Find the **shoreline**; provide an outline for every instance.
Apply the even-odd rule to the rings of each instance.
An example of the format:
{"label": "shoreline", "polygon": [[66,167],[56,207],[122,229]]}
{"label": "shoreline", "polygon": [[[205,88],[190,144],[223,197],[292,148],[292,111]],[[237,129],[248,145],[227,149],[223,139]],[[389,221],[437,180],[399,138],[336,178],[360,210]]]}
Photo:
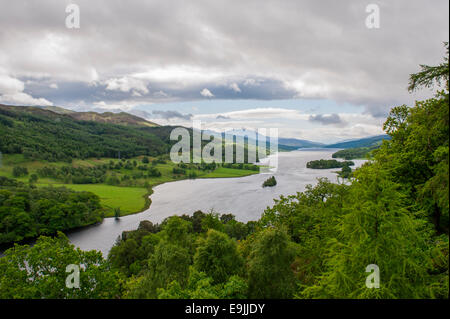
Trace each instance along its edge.
{"label": "shoreline", "polygon": [[[154,187],[169,183],[188,180],[205,179],[220,179],[241,178],[255,175],[260,174],[259,170],[254,172],[240,176],[218,177],[198,177],[194,179],[187,178],[182,178],[174,180],[160,182],[153,185],[149,187],[147,192],[142,196],[145,201],[144,207],[135,212],[131,212],[124,214],[119,217],[119,222],[121,217],[136,215],[142,213],[149,209],[152,203],[151,196],[154,192]],[[36,237],[31,238],[25,238],[19,242],[1,243],[0,246],[0,258],[4,256],[4,252],[12,247],[16,244],[21,245],[33,245],[40,236],[55,236],[56,234],[40,235]],[[95,227],[102,224],[105,219],[115,218],[115,216],[106,216],[102,218],[102,220],[94,223],[76,227],[71,229],[61,230],[67,237],[71,233],[77,232],[91,227]],[[58,184],[58,187],[67,187],[63,184]],[[84,185],[82,184],[75,184],[78,185]]]}
{"label": "shoreline", "polygon": [[[239,176],[221,177],[200,177],[193,179],[187,178],[183,178],[175,180],[161,182],[153,185],[149,187],[149,191],[145,194],[143,195],[145,202],[145,206],[141,209],[138,211],[125,214],[119,217],[123,217],[142,213],[150,208],[152,201],[150,197],[153,195],[154,191],[154,187],[156,187],[164,184],[182,181],[188,180],[205,179],[223,179],[242,178],[255,175],[262,174],[258,171],[257,173],[255,170],[255,173],[250,173],[246,175]],[[107,216],[109,217],[105,217],[102,219],[112,218],[116,218],[113,216]],[[96,224],[92,224],[90,225],[80,227],[82,228],[87,227],[95,225]]]}
{"label": "shoreline", "polygon": [[[74,232],[66,232],[71,243],[84,250],[100,250],[106,256],[117,238],[124,230],[136,230],[141,220],[148,220],[158,223],[167,217],[176,215],[189,214],[197,210],[207,211],[211,207],[217,211],[233,213],[238,221],[258,220],[266,208],[273,205],[273,200],[284,194],[294,194],[307,184],[316,184],[316,179],[310,176],[311,174],[320,177],[324,175],[336,176],[335,172],[305,172],[308,181],[303,181],[298,186],[298,176],[294,173],[287,174],[290,178],[295,180],[295,186],[290,183],[280,183],[281,189],[276,186],[276,190],[260,191],[261,187],[259,182],[266,174],[259,172],[252,172],[252,174],[245,176],[224,177],[198,177],[199,181],[195,182],[184,179],[173,180],[166,183],[184,180],[186,183],[174,184],[168,184],[159,189],[153,188],[163,184],[153,185],[149,195],[148,202],[155,205],[152,211],[148,209],[124,216],[118,220],[107,218],[100,224],[89,226]],[[209,202],[214,194],[214,190],[218,189],[223,193],[222,185],[229,185],[228,192],[235,194],[238,188],[242,187],[248,191],[245,196],[254,197],[256,189],[259,196],[265,196],[257,200],[257,204],[250,209],[245,208],[242,200],[224,205],[228,207],[216,207],[216,203]],[[193,191],[204,188],[208,197],[202,196],[196,203],[191,201]],[[315,171],[306,168],[302,165],[299,166],[297,157],[304,158],[301,150],[296,157],[289,156],[285,158],[295,162],[300,171]],[[168,199],[172,198],[171,192],[180,193],[180,201],[188,199],[188,203],[169,203]],[[155,194],[163,195],[163,205],[156,204],[159,198],[150,198]],[[249,177],[245,180],[240,180],[234,177]],[[313,152],[307,156],[317,157]],[[214,178],[214,180],[207,181],[210,178]],[[236,211],[231,206],[237,207]],[[183,190],[187,191],[183,196]],[[221,200],[219,195],[217,200]]]}

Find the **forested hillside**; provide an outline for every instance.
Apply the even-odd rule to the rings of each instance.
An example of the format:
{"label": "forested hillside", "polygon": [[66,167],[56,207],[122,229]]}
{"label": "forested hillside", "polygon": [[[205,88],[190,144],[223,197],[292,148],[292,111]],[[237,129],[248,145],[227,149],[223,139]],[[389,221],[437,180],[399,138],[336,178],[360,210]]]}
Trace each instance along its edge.
{"label": "forested hillside", "polygon": [[380,136],[376,136],[365,138],[338,143],[326,145],[325,147],[328,148],[345,148],[343,149],[350,148],[370,147],[379,146],[382,142],[383,140],[387,140],[391,138],[389,135],[378,135]]}
{"label": "forested hillside", "polygon": [[129,158],[141,155],[148,155],[153,156],[168,153],[170,149],[169,138],[172,127],[152,127],[137,125],[125,125],[79,120],[74,119],[71,115],[56,113],[38,108],[0,105],[0,152],[7,154],[22,154],[28,159],[35,159],[51,161],[64,161],[69,162],[73,159],[79,158],[102,157],[117,158],[120,152],[120,157]]}

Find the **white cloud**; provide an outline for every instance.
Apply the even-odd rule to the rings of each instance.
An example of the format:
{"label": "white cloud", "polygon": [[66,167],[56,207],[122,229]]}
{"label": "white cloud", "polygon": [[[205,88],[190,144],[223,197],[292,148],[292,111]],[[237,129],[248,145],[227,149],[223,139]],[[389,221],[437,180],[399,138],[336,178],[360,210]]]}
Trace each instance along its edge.
{"label": "white cloud", "polygon": [[117,91],[128,92],[132,92],[136,96],[141,96],[141,94],[146,94],[149,92],[147,87],[144,81],[130,77],[125,76],[120,78],[113,78],[105,81],[106,86],[106,90]]}
{"label": "white cloud", "polygon": [[259,86],[260,84],[260,80],[255,79],[251,78],[247,79],[246,79],[244,83],[245,86]]}
{"label": "white cloud", "polygon": [[237,111],[216,113],[212,114],[206,114],[196,115],[200,118],[206,118],[216,119],[218,116],[227,117],[231,119],[270,119],[279,118],[292,119],[307,120],[310,115],[304,114],[297,110],[280,108],[255,108],[253,109],[249,109]]}
{"label": "white cloud", "polygon": [[232,83],[230,86],[231,89],[236,92],[239,93],[241,92],[241,90],[238,85],[237,83]]}
{"label": "white cloud", "polygon": [[204,67],[181,65],[174,64],[161,67],[149,67],[149,70],[133,74],[133,77],[146,80],[181,85],[185,85],[197,83],[216,81],[228,75],[224,72],[220,71],[215,71],[211,69],[207,70]]}
{"label": "white cloud", "polygon": [[13,94],[17,92],[20,92],[24,90],[24,83],[21,81],[5,74],[0,74],[0,94]]}
{"label": "white cloud", "polygon": [[53,103],[43,98],[35,98],[28,94],[23,92],[26,85],[20,80],[10,76],[5,73],[0,73],[0,103],[19,105],[37,105],[46,106],[53,105]]}
{"label": "white cloud", "polygon": [[201,95],[205,97],[210,98],[214,97],[214,96],[210,90],[206,88],[204,88],[200,93]]}
{"label": "white cloud", "polygon": [[137,104],[136,102],[131,101],[127,101],[113,102],[113,103],[102,101],[98,101],[100,102],[94,102],[93,104],[96,108],[100,109],[111,110],[115,110],[128,111],[133,109]]}
{"label": "white cloud", "polygon": [[43,98],[34,98],[30,95],[22,92],[17,92],[13,94],[8,94],[0,95],[0,102],[5,104],[24,105],[30,105],[49,106],[53,105],[53,103]]}

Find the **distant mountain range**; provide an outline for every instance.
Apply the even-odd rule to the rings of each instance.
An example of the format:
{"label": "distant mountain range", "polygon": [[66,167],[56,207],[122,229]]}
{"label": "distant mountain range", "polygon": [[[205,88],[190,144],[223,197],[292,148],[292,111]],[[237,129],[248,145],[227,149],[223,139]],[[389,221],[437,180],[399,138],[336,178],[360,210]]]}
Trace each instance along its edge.
{"label": "distant mountain range", "polygon": [[289,138],[278,138],[278,143],[282,145],[300,148],[309,148],[324,147],[325,145],[326,144],[305,140],[301,139]]}
{"label": "distant mountain range", "polygon": [[[332,144],[326,144],[307,140],[292,138],[285,138],[279,137],[278,142],[280,150],[293,150],[301,148],[342,148],[369,147],[381,144],[381,141],[385,139],[390,139],[389,135],[379,135],[376,136],[354,139]],[[240,129],[242,130],[233,130],[226,133],[232,134],[237,136],[252,135],[256,136],[256,132],[247,130]],[[214,131],[209,130],[205,130],[204,132],[215,136],[219,136],[221,134]]]}
{"label": "distant mountain range", "polygon": [[[93,112],[77,112],[60,107],[54,106],[43,106],[29,107],[17,106],[26,112],[39,113],[41,109],[44,112],[49,111],[55,113],[69,116],[76,120],[126,125],[132,125],[154,127],[159,125],[146,119],[150,114],[144,111],[118,112],[122,110],[114,110],[114,112],[105,112],[101,113]],[[385,139],[390,139],[389,135],[379,135],[375,136],[349,140],[332,144],[326,144],[307,140],[292,138],[286,138],[278,137],[279,149],[287,151],[302,148],[340,148],[344,149],[362,147],[370,147],[378,145]],[[227,132],[239,136],[243,136],[249,134],[256,134],[256,132],[243,129]],[[206,129],[204,132],[214,135],[219,135],[220,133]],[[0,105],[7,108],[12,106]]]}
{"label": "distant mountain range", "polygon": [[388,135],[379,135],[375,136],[363,138],[351,140],[327,145],[323,147],[330,148],[344,148],[342,149],[350,148],[365,147],[369,147],[381,144],[383,139],[384,140],[388,140],[392,138]]}

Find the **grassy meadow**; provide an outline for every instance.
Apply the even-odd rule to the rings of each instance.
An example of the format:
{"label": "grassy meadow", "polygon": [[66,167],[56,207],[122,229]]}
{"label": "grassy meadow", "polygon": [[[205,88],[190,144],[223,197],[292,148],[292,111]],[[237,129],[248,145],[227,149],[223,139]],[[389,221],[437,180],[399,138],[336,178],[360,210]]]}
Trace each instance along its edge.
{"label": "grassy meadow", "polygon": [[[152,192],[152,187],[166,182],[187,179],[189,173],[195,173],[196,178],[227,178],[248,176],[259,172],[243,169],[226,168],[219,166],[214,170],[204,171],[193,168],[186,169],[186,175],[177,175],[173,173],[173,169],[178,166],[170,161],[163,162],[152,166],[161,172],[161,176],[148,178],[139,178],[128,182],[128,185],[121,185],[115,186],[104,183],[94,184],[80,184],[64,183],[63,181],[50,178],[39,178],[34,185],[38,187],[49,187],[47,186],[59,187],[63,186],[76,191],[86,191],[91,192],[99,196],[102,205],[105,209],[105,216],[110,217],[114,216],[114,209],[119,207],[123,216],[140,212],[148,208],[151,202],[148,197]],[[116,159],[104,158],[97,159],[93,158],[83,160],[77,159],[73,160],[72,163],[39,161],[28,161],[22,155],[18,154],[11,155],[7,154],[3,154],[0,169],[0,176],[4,176],[9,178],[13,178],[28,184],[30,175],[36,174],[38,169],[45,167],[61,167],[65,166],[80,167],[94,167],[98,165],[107,164],[112,160],[115,164],[121,160]],[[107,176],[117,176],[118,178],[138,172],[138,170],[135,166],[132,170],[123,168],[112,171],[107,170]],[[28,175],[19,177],[14,177],[13,172],[14,166],[26,167],[28,171]],[[142,164],[142,156],[128,160]],[[155,158],[148,157],[150,161],[155,160]]]}

